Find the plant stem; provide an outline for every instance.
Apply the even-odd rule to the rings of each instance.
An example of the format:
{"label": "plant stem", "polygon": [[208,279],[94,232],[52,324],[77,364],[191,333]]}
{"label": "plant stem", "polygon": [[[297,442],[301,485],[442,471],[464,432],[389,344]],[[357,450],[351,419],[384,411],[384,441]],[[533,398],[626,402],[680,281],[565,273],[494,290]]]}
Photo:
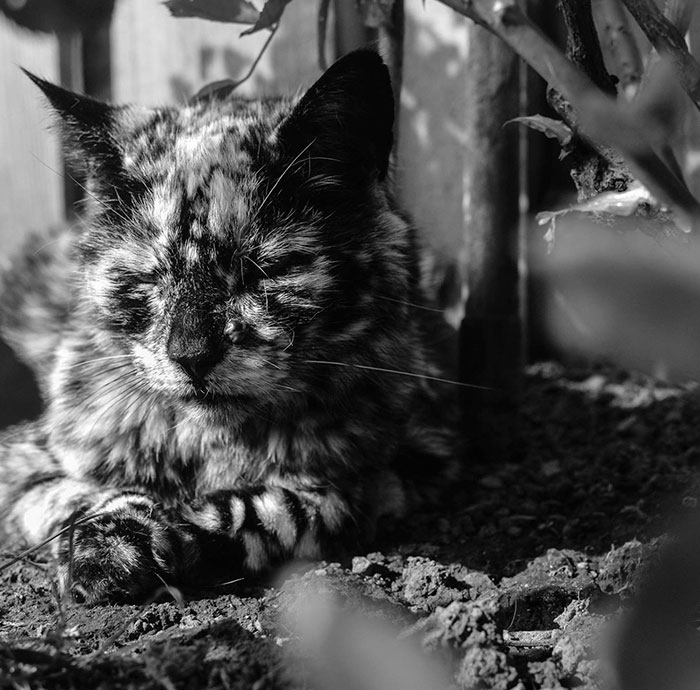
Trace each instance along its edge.
{"label": "plant stem", "polygon": [[[656,50],[663,56],[668,56],[674,65],[681,85],[696,106],[700,109],[700,66],[687,49],[683,35],[670,19],[666,18],[654,3],[647,0],[623,0],[625,5]],[[674,5],[672,9],[677,18],[681,21],[686,21],[686,13],[681,11]]]}
{"label": "plant stem", "polygon": [[567,56],[589,76],[592,80],[603,92],[614,96],[616,92],[615,85],[605,66],[595,25],[593,19],[590,0],[559,0],[559,4],[567,30]]}

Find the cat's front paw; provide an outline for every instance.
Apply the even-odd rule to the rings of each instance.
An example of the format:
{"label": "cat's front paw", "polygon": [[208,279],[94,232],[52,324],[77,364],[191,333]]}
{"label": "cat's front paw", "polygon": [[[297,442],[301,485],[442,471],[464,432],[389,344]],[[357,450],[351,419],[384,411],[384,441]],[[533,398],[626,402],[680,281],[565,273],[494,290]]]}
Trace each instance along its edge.
{"label": "cat's front paw", "polygon": [[58,544],[58,571],[60,588],[78,602],[92,604],[105,601],[132,602],[144,600],[171,578],[176,560],[177,542],[174,532],[150,498],[136,494],[122,494],[89,511],[76,513],[67,524]]}

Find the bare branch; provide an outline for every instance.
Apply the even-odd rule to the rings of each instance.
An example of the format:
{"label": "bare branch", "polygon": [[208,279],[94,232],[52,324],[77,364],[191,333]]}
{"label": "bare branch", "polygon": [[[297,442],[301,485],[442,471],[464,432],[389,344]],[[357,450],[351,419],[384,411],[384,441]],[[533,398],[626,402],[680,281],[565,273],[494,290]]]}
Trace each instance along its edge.
{"label": "bare branch", "polygon": [[602,91],[611,95],[616,95],[615,85],[605,66],[591,9],[591,0],[559,0],[559,4],[567,30],[567,56],[589,76],[592,80]]}
{"label": "bare branch", "polygon": [[[522,11],[515,0],[437,0],[500,37],[552,87],[561,93],[571,103],[579,93],[599,91],[590,78],[575,66],[561,51]],[[575,121],[567,124],[576,125]]]}
{"label": "bare branch", "polygon": [[684,36],[689,29],[690,24],[696,5],[695,0],[688,2],[688,0],[667,0],[664,12],[666,17],[678,30]]}
{"label": "bare branch", "polygon": [[[700,108],[700,65],[692,56],[688,50],[683,35],[670,20],[666,18],[653,2],[649,0],[623,0],[625,5],[656,50],[662,55],[668,56],[674,65],[679,77],[680,84],[698,108]],[[685,14],[681,13],[680,19],[685,21]]]}
{"label": "bare branch", "polygon": [[615,64],[615,72],[620,81],[621,90],[627,99],[631,100],[635,95],[639,87],[643,67],[640,52],[636,42],[629,28],[627,16],[619,0],[594,0],[595,14],[601,28],[602,36],[611,58]]}
{"label": "bare branch", "polygon": [[[527,17],[513,0],[438,0],[461,14],[477,22],[501,38],[567,100],[571,107],[567,122],[601,155],[610,160],[610,151],[605,147],[612,147],[621,153],[635,176],[658,200],[672,208],[685,228],[700,228],[700,206],[688,190],[682,179],[678,179],[646,140],[644,131],[620,110],[613,100],[604,95],[587,76],[572,63]],[[642,0],[624,0],[628,5]],[[669,22],[661,16],[663,23]]]}

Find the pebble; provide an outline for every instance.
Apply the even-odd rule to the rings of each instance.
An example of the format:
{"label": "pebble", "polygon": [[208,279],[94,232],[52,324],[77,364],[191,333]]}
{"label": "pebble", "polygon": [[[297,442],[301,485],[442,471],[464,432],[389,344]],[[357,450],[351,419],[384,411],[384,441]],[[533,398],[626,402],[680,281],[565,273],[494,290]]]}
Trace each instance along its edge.
{"label": "pebble", "polygon": [[479,484],[484,488],[491,489],[499,489],[503,487],[503,482],[501,478],[495,475],[488,475],[483,477],[479,480]]}
{"label": "pebble", "polygon": [[351,567],[352,573],[360,575],[364,574],[371,566],[371,561],[367,558],[363,556],[358,557],[354,557],[352,560],[352,565]]}

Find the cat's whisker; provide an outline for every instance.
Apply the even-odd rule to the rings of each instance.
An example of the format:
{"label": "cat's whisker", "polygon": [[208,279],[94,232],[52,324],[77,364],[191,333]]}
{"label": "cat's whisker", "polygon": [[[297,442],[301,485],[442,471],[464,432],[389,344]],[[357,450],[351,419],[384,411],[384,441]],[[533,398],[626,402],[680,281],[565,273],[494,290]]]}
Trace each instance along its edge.
{"label": "cat's whisker", "polygon": [[431,312],[443,314],[445,310],[418,304],[393,298],[381,295],[377,295],[378,298],[388,301],[396,303],[418,309]]}
{"label": "cat's whisker", "polygon": [[45,249],[53,244],[54,244],[63,240],[59,235],[58,237],[53,238],[44,243],[35,250],[32,254],[36,256]]}
{"label": "cat's whisker", "polygon": [[63,174],[52,167],[35,154],[31,152],[29,153],[41,164],[61,178],[64,179],[68,178],[80,188],[91,198],[107,210],[115,213],[120,218],[129,224],[130,221],[124,214],[109,206],[102,200],[93,194],[89,189],[79,182],[76,178],[69,174]]}
{"label": "cat's whisker", "polygon": [[[258,268],[269,281],[270,278],[266,272],[258,263],[254,261],[250,256],[245,257]],[[263,287],[265,298],[265,310],[269,315],[269,307],[268,298],[267,287],[263,282]]]}
{"label": "cat's whisker", "polygon": [[252,220],[256,220],[259,216],[270,197],[280,184],[287,173],[299,160],[308,149],[315,143],[316,139],[314,138],[301,150],[282,172],[276,181],[269,190],[255,213]]}
{"label": "cat's whisker", "polygon": [[86,360],[62,368],[69,369],[78,368],[82,366],[86,366],[92,364],[109,360],[114,360],[118,359],[131,360],[131,355],[111,355],[113,356],[108,356]]}
{"label": "cat's whisker", "polygon": [[354,368],[358,369],[405,376],[463,387],[485,390],[494,390],[489,387],[466,383],[419,373],[372,366],[359,364],[324,360],[302,360],[309,364],[330,365],[349,368]]}
{"label": "cat's whisker", "polygon": [[99,424],[105,420],[109,414],[113,413],[115,408],[119,406],[131,396],[134,396],[135,402],[141,402],[140,393],[147,393],[148,389],[142,381],[132,378],[125,380],[118,380],[109,382],[108,385],[102,387],[94,391],[90,397],[98,403],[103,408],[100,413],[94,418],[92,427],[89,436],[92,437]]}

